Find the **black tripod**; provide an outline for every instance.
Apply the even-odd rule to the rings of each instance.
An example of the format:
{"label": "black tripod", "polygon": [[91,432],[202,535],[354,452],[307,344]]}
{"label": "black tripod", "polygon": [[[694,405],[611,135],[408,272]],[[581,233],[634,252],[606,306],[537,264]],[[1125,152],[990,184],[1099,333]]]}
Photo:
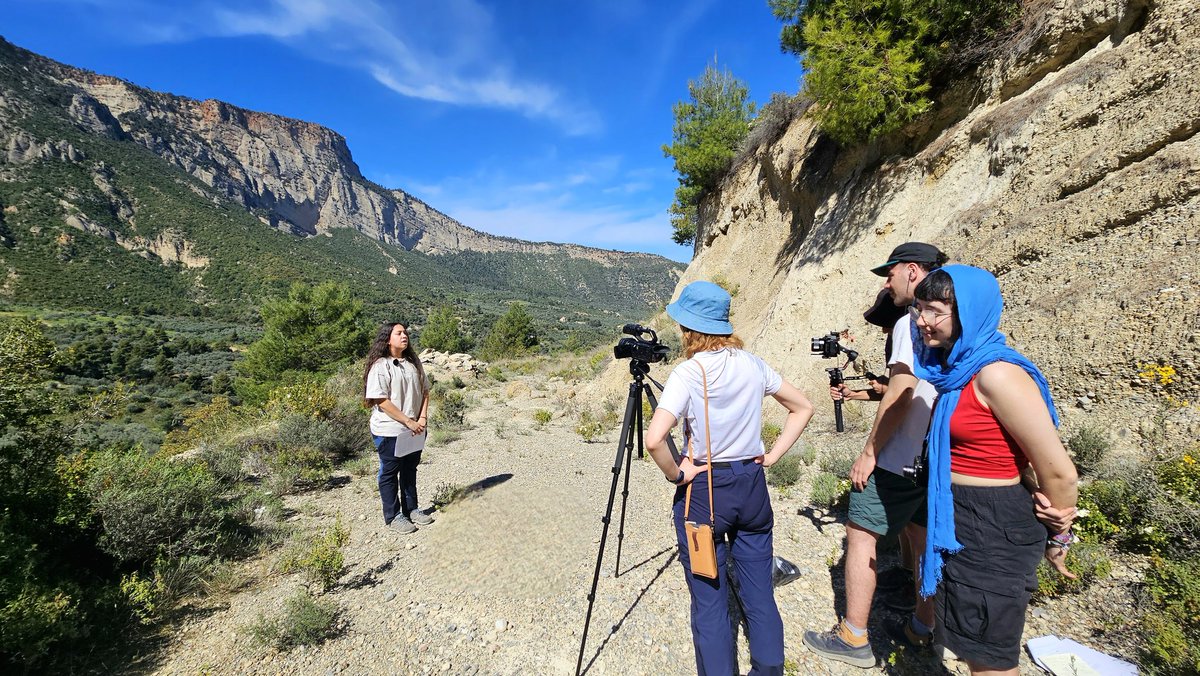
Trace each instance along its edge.
{"label": "black tripod", "polygon": [[[577,661],[576,676],[580,675],[585,647],[615,498],[618,481],[623,462],[625,467],[620,522],[618,533],[618,546],[614,578],[620,576],[620,563],[624,534],[625,517],[634,439],[636,433],[638,458],[644,457],[643,433],[643,394],[650,403],[652,410],[657,406],[657,401],[649,385],[643,381],[648,377],[649,366],[647,362],[634,359],[630,361],[630,371],[634,380],[630,383],[619,443],[612,470],[613,475],[605,513],[601,520],[603,525],[590,592],[587,597],[589,602]],[[667,436],[667,445],[676,463],[681,459],[672,438]],[[649,378],[661,390],[663,386]]]}

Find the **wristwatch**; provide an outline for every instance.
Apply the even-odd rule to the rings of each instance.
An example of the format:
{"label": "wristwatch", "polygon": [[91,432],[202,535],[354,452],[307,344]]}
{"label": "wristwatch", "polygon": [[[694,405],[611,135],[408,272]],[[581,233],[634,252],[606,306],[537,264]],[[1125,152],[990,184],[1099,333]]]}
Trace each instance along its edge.
{"label": "wristwatch", "polygon": [[684,479],[685,475],[684,471],[680,468],[679,473],[677,478],[673,480],[669,480],[672,484],[676,485],[680,485]]}

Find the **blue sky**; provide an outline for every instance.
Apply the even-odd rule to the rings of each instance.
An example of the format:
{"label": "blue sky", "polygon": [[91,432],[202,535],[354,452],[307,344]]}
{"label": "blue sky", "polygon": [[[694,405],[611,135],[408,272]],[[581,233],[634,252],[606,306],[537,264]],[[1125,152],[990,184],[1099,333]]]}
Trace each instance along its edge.
{"label": "blue sky", "polygon": [[499,235],[656,253],[687,262],[692,249],[671,243],[668,213],[677,180],[660,146],[671,141],[673,103],[687,97],[687,80],[697,78],[714,57],[749,86],[751,98],[761,104],[774,92],[797,92],[801,70],[796,58],[779,52],[777,23],[764,0],[694,0],[687,2],[624,0],[514,0],[486,3],[464,0],[269,0],[262,2],[231,0],[6,0],[0,34],[15,44],[69,64],[120,77],[150,88],[201,99],[216,98],[247,108],[317,122],[343,134],[364,175],[383,186],[403,189],[471,227]]}

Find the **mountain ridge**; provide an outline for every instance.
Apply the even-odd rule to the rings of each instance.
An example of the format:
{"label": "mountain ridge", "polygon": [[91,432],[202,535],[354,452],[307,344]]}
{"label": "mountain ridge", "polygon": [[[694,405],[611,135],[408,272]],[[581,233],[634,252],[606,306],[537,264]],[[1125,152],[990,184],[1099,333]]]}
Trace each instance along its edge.
{"label": "mountain ridge", "polygon": [[351,228],[386,243],[431,254],[467,251],[563,254],[614,266],[631,256],[649,261],[662,258],[653,254],[613,251],[569,243],[536,242],[494,235],[466,226],[404,190],[384,187],[363,176],[343,135],[323,125],[281,115],[252,110],[216,99],[199,99],[152,90],[123,79],[67,65],[12,44],[0,36],[2,55],[51,74],[59,84],[79,89],[66,109],[81,128],[115,139],[136,142],[232,200],[252,210],[262,210],[270,226],[302,237],[328,233],[337,228]]}

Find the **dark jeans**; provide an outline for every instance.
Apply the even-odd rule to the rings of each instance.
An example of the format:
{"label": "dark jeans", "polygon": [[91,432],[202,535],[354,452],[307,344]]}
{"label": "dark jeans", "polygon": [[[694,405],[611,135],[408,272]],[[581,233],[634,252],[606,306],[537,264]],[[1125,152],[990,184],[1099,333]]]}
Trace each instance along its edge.
{"label": "dark jeans", "polygon": [[416,475],[421,456],[421,450],[399,457],[394,457],[396,437],[383,437],[373,436],[379,458],[380,467],[378,477],[378,483],[385,524],[390,524],[397,515],[408,516],[418,505],[416,482]]}
{"label": "dark jeans", "polygon": [[[773,515],[762,466],[752,462],[733,462],[712,470],[716,523],[715,533],[718,581],[691,575],[683,522],[685,487],[677,489],[673,507],[680,557],[691,598],[691,625],[697,663],[697,673],[703,676],[724,676],[737,673],[736,645],[730,628],[727,560],[732,557],[738,581],[738,593],[747,623],[751,660],[751,676],[783,675],[784,651],[783,624],[773,595]],[[708,478],[702,472],[693,483],[688,521],[709,522]]]}

